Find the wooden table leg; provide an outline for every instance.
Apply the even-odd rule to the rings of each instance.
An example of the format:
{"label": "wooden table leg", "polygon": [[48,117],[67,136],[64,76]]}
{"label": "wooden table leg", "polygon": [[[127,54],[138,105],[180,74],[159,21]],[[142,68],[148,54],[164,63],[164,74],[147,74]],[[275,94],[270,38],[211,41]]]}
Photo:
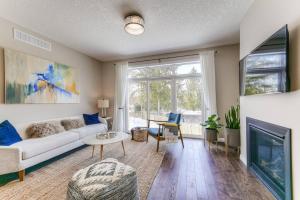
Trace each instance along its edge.
{"label": "wooden table leg", "polygon": [[225,153],[227,157],[228,155],[229,148],[228,145],[228,135],[225,135]]}
{"label": "wooden table leg", "polygon": [[125,150],[123,141],[121,141],[122,146],[124,154],[125,157]]}
{"label": "wooden table leg", "polygon": [[94,155],[95,145],[93,145],[92,149],[93,147],[92,152],[92,158]]}
{"label": "wooden table leg", "polygon": [[228,145],[226,141],[225,146],[225,151],[227,157],[228,155]]}
{"label": "wooden table leg", "polygon": [[25,173],[25,169],[20,171],[19,170],[18,175],[19,177],[19,181],[24,181]]}
{"label": "wooden table leg", "polygon": [[103,157],[103,145],[101,145],[100,148],[100,158],[102,161]]}
{"label": "wooden table leg", "polygon": [[237,152],[239,157],[241,150],[240,149],[240,145],[238,148],[237,146]]}

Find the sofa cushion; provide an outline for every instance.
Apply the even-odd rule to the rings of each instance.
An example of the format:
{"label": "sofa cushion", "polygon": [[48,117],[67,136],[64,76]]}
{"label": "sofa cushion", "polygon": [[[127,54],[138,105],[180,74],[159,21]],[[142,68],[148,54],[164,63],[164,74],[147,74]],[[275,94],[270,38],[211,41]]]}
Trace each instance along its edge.
{"label": "sofa cushion", "polygon": [[65,130],[61,125],[60,122],[54,121],[51,122],[35,123],[31,125],[26,129],[26,133],[27,133],[29,138],[37,138],[44,137],[62,132],[66,131]]}
{"label": "sofa cushion", "polygon": [[17,142],[22,141],[22,140],[18,133],[12,124],[7,120],[4,120],[0,125],[0,145],[3,146],[8,146]]}
{"label": "sofa cushion", "polygon": [[66,119],[61,121],[61,125],[66,129],[64,130],[68,130],[80,128],[84,126],[85,126],[84,121],[81,119]]}
{"label": "sofa cushion", "polygon": [[71,130],[79,133],[79,137],[82,138],[89,136],[96,135],[94,134],[101,133],[106,133],[107,131],[107,125],[106,125],[102,123],[100,124],[88,125],[81,128]]}
{"label": "sofa cushion", "polygon": [[100,122],[98,116],[99,118],[99,113],[94,113],[96,114],[83,114],[84,121],[86,125],[99,124]]}
{"label": "sofa cushion", "polygon": [[[159,128],[149,128],[148,131],[149,134],[154,137],[157,137],[158,135]],[[161,128],[160,131],[160,136],[163,136],[163,133]]]}
{"label": "sofa cushion", "polygon": [[44,153],[60,147],[68,144],[73,142],[77,140],[79,140],[79,134],[75,132],[67,131],[65,132],[64,132],[49,136],[40,138],[36,138],[28,139],[22,141],[14,144],[12,146],[21,148],[22,154],[22,159],[25,160],[30,158]]}

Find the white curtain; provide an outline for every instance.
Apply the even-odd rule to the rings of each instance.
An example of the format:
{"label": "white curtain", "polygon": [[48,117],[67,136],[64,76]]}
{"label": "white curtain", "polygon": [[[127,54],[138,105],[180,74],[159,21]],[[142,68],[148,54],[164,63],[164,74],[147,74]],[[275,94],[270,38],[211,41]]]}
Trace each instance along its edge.
{"label": "white curtain", "polygon": [[216,97],[216,93],[215,72],[215,62],[214,60],[215,54],[214,50],[210,51],[199,52],[201,68],[202,72],[203,90],[203,94],[202,115],[202,119],[204,122],[207,118],[207,117],[213,114],[217,114]]}
{"label": "white curtain", "polygon": [[114,111],[113,130],[116,131],[122,131],[127,132],[128,130],[128,109],[127,102],[128,104],[127,97],[128,79],[127,75],[128,71],[128,63],[127,61],[125,62],[119,62],[115,64],[115,73],[116,71],[115,80],[115,88]]}

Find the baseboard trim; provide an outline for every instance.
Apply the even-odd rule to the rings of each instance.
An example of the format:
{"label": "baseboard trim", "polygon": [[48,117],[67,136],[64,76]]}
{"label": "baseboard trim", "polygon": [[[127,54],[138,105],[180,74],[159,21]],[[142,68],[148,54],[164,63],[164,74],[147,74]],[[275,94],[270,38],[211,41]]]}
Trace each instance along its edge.
{"label": "baseboard trim", "polygon": [[240,157],[241,162],[242,161],[245,166],[247,166],[247,161],[246,157],[241,154]]}

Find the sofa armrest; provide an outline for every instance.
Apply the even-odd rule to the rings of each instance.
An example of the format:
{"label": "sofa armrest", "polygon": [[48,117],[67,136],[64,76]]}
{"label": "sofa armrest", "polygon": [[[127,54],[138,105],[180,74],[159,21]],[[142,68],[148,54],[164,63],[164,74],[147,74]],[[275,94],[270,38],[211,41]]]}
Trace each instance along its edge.
{"label": "sofa armrest", "polygon": [[103,118],[99,117],[99,121],[104,124],[108,125],[107,120]]}
{"label": "sofa armrest", "polygon": [[22,170],[20,164],[20,162],[22,158],[22,153],[21,149],[17,147],[5,146],[0,146],[0,175],[9,173],[16,172]]}

